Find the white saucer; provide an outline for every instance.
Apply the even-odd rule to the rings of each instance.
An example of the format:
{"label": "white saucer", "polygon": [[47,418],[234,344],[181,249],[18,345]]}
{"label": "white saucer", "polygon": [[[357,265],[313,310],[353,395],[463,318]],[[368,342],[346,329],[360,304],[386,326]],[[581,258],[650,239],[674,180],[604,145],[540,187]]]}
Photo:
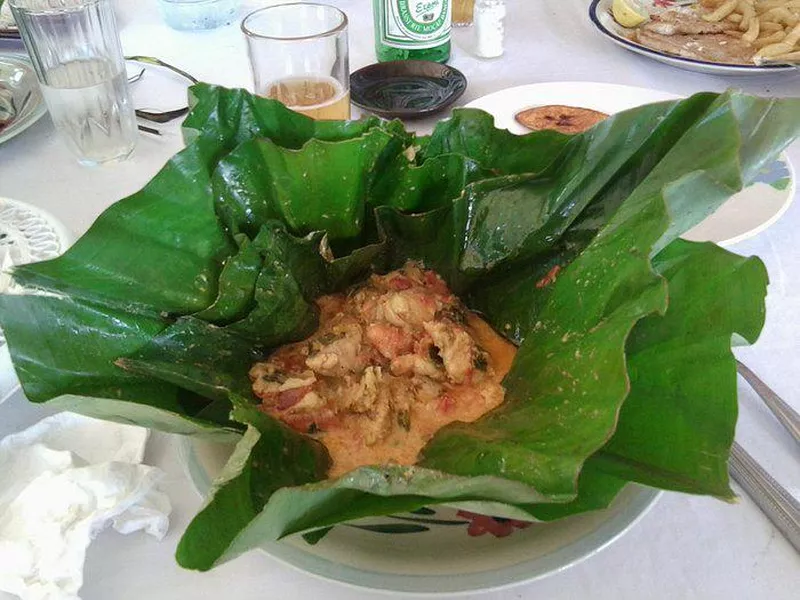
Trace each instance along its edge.
{"label": "white saucer", "polygon": [[[680,96],[658,90],[611,84],[583,82],[561,82],[524,85],[499,91],[474,100],[466,107],[481,109],[493,115],[497,127],[506,129],[518,135],[531,132],[515,121],[514,115],[523,109],[548,104],[561,104],[588,108],[612,114],[650,103],[680,99]],[[681,237],[693,241],[711,241],[723,246],[734,244],[756,235],[777,221],[785,212],[795,197],[796,177],[788,157],[784,154],[764,170],[756,182],[732,197],[713,214]]]}

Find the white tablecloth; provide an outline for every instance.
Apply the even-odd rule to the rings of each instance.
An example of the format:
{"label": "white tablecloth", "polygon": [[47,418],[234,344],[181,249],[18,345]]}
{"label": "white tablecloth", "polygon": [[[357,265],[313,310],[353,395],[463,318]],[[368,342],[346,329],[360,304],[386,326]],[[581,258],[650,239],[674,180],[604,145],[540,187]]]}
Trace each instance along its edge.
{"label": "white tablecloth", "polygon": [[[770,599],[796,598],[800,576],[800,557],[745,495],[735,506],[708,499],[668,493],[636,528],[601,553],[566,571],[534,583],[479,596],[488,599],[549,598],[638,599],[643,598]],[[655,88],[680,94],[737,87],[754,94],[800,96],[800,76],[728,78],[691,73],[664,66],[611,45],[593,30],[587,15],[588,0],[508,0],[506,54],[498,60],[479,60],[468,55],[468,32],[457,31],[451,63],[467,75],[470,84],[460,104],[509,86],[548,81],[595,81]],[[169,475],[166,486],[175,507],[171,532],[161,544],[145,536],[124,537],[106,532],[89,549],[83,600],[176,600],[186,598],[284,598],[369,599],[383,596],[322,581],[283,565],[261,553],[251,553],[204,575],[180,569],[172,558],[177,541],[201,502],[188,481],[176,456],[176,439],[166,435],[153,436],[146,461],[164,468]],[[0,148],[0,194],[48,209],[80,236],[105,207],[140,188],[182,146],[177,122],[165,128],[164,137],[143,136],[132,159],[117,166],[92,169],[79,167],[59,141],[47,117]],[[796,202],[778,223],[752,240],[737,245],[733,250],[762,257],[771,275],[767,324],[759,344],[737,353],[795,408],[800,408],[795,374],[800,372],[800,258],[796,244],[800,207]],[[236,24],[213,32],[178,33],[161,23],[154,0],[118,0],[122,41],[126,54],[150,54],[182,67],[203,80],[229,86],[251,86],[244,42]],[[745,384],[740,385],[741,416],[737,439],[789,488],[800,492],[797,448]],[[333,0],[349,14],[352,70],[374,61],[370,2],[366,0]],[[135,91],[138,106],[176,107],[183,93],[178,79],[148,73]],[[46,407],[29,405],[19,393],[0,407],[0,437],[47,415]],[[789,149],[791,161],[800,168],[800,142]],[[0,42],[0,52],[22,48],[14,42]],[[432,122],[419,122],[415,126],[424,131]],[[244,1],[248,7],[269,2]]]}

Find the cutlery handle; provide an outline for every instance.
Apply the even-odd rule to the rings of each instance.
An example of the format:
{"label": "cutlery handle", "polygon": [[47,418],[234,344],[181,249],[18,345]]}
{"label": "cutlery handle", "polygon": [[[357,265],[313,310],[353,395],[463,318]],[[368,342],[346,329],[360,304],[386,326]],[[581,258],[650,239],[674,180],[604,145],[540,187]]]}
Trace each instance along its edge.
{"label": "cutlery handle", "polygon": [[781,423],[789,432],[797,443],[800,443],[800,415],[796,412],[770,388],[751,370],[745,365],[737,360],[737,370],[748,383],[756,392]]}
{"label": "cutlery handle", "polygon": [[732,476],[758,505],[764,513],[799,553],[800,551],[800,503],[770,475],[740,446],[735,441],[731,450],[731,456],[729,467]]}
{"label": "cutlery handle", "polygon": [[149,134],[160,136],[161,132],[157,129],[149,127],[144,125],[138,124],[138,129],[146,133],[151,133]]}

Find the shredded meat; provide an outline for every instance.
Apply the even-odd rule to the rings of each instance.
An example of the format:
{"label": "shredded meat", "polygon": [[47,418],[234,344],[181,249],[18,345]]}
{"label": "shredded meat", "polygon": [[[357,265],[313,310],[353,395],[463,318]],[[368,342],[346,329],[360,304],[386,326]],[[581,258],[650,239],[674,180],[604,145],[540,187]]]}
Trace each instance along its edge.
{"label": "shredded meat", "polygon": [[439,276],[410,262],[402,270],[371,277],[367,283],[347,293],[319,298],[320,328],[307,340],[280,348],[264,361],[255,364],[250,371],[254,394],[262,400],[262,409],[297,430],[317,438],[327,446],[333,462],[329,475],[335,477],[359,466],[371,464],[414,464],[420,451],[438,429],[453,421],[473,421],[503,402],[504,392],[501,383],[515,348],[464,308]]}

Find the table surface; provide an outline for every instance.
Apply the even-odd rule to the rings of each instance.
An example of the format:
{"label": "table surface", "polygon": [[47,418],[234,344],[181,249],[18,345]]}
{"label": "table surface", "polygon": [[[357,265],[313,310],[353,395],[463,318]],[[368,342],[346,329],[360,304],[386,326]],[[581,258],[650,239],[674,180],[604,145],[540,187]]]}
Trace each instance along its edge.
{"label": "table surface", "polygon": [[[732,505],[709,499],[666,492],[651,512],[631,531],[599,554],[565,571],[533,583],[501,591],[462,597],[501,600],[524,598],[707,598],[796,598],[800,575],[800,557],[746,496]],[[538,82],[585,81],[627,84],[681,94],[737,88],[759,95],[800,96],[800,75],[728,78],[687,72],[662,65],[614,46],[594,31],[587,16],[588,0],[509,0],[506,24],[506,54],[498,60],[481,60],[469,55],[470,31],[455,31],[452,64],[464,72],[471,82],[459,105],[506,87]],[[176,437],[157,434],[152,437],[145,460],[166,470],[165,488],[174,505],[170,534],[160,543],[141,533],[126,537],[106,531],[89,547],[82,598],[90,600],[213,598],[232,596],[242,600],[261,598],[324,597],[331,600],[380,598],[385,596],[316,579],[260,553],[250,553],[205,575],[181,570],[172,559],[179,536],[202,503],[178,463]],[[163,137],[142,136],[133,158],[119,165],[92,169],[79,166],[60,143],[48,118],[43,119],[23,134],[0,146],[0,196],[22,200],[48,210],[79,236],[109,204],[139,189],[182,145],[177,122],[166,127]],[[771,276],[766,327],[756,346],[737,350],[737,354],[795,408],[800,408],[800,395],[793,381],[800,364],[800,254],[794,245],[800,221],[800,203],[796,202],[777,224],[754,238],[733,247],[734,252],[762,257]],[[117,0],[122,42],[126,54],[147,54],[180,66],[202,80],[228,86],[251,87],[243,38],[236,24],[209,32],[174,32],[161,22],[155,0]],[[791,491],[800,492],[799,450],[745,383],[740,383],[740,418],[736,438]],[[333,0],[350,18],[351,70],[374,61],[370,4],[367,0]],[[154,98],[175,108],[182,99],[183,86],[176,78],[148,74],[135,88],[136,106],[154,106]],[[0,407],[0,437],[35,422],[47,414],[47,407],[30,405],[19,392]],[[800,141],[787,151],[792,162],[800,168]],[[19,43],[0,41],[0,51],[21,50]],[[430,129],[432,120],[413,123],[420,132]],[[244,0],[243,9],[270,3]]]}

